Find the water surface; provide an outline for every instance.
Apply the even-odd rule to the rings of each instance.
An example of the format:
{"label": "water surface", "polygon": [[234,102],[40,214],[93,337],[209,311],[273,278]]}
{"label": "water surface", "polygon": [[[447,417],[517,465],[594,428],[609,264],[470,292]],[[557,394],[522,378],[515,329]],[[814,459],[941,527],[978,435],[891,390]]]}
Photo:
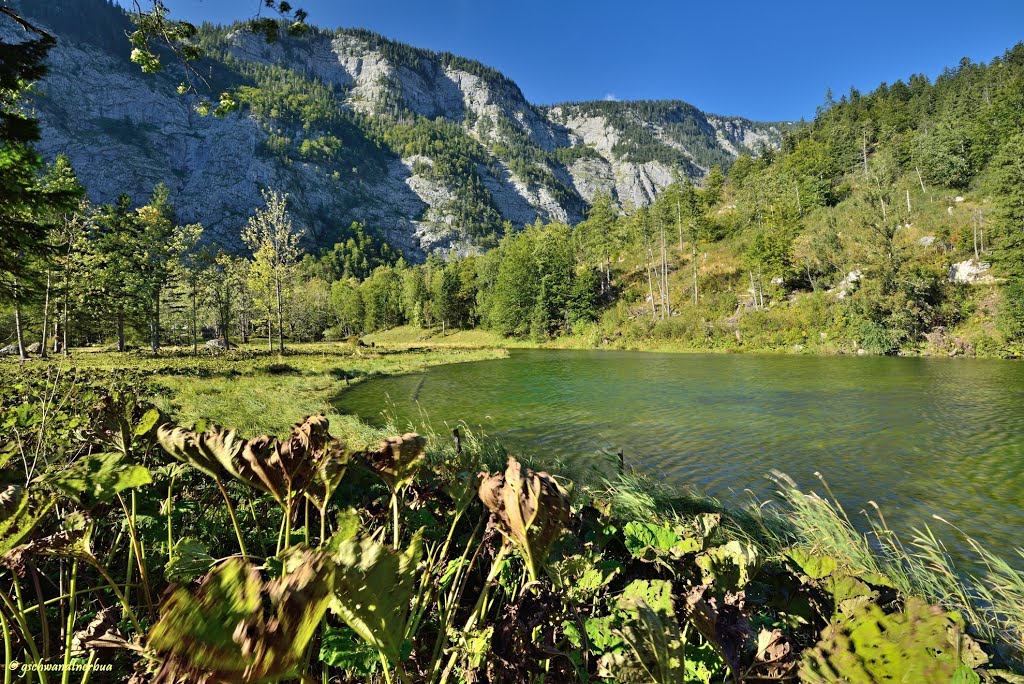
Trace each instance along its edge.
{"label": "water surface", "polygon": [[[813,473],[820,471],[851,515],[876,500],[891,523],[904,530],[940,515],[1009,558],[1009,550],[1024,542],[1024,363],[994,360],[736,355],[697,355],[594,351],[516,350],[506,359],[434,367],[418,374],[374,380],[345,391],[339,407],[376,423],[385,408],[403,424],[422,424],[424,414],[435,427],[462,421],[500,439],[514,450],[594,460],[598,450],[624,451],[627,462],[671,482],[692,484],[728,501],[740,501],[747,489],[766,499],[775,487],[764,476],[774,468],[786,472],[805,488],[822,488]],[[941,535],[957,548],[956,535],[944,529]]]}

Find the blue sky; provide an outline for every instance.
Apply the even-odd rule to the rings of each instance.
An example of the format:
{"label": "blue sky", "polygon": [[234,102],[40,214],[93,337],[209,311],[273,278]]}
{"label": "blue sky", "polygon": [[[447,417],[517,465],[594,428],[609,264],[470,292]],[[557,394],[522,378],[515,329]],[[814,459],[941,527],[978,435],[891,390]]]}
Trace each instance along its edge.
{"label": "blue sky", "polygon": [[[682,99],[710,112],[767,120],[811,118],[829,86],[838,96],[854,86],[864,90],[920,72],[933,77],[965,56],[985,62],[1024,38],[1024,0],[854,0],[850,2],[795,0],[785,3],[738,0],[727,3],[660,0],[515,0],[294,0],[293,4],[309,11],[309,22],[326,27],[364,27],[417,46],[456,53],[491,65],[515,80],[533,103],[598,99]],[[260,0],[165,0],[177,16],[193,21],[225,22],[254,15]]]}

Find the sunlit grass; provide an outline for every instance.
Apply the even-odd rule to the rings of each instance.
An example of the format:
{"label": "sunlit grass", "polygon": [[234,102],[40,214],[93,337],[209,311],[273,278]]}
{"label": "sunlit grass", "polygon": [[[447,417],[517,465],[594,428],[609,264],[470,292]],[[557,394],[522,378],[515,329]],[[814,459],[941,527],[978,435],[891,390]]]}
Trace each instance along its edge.
{"label": "sunlit grass", "polygon": [[354,441],[367,438],[367,427],[354,417],[337,413],[333,404],[346,387],[372,377],[414,372],[428,366],[496,358],[507,354],[503,350],[480,348],[424,348],[413,351],[401,351],[327,343],[291,345],[283,356],[269,353],[261,345],[247,345],[237,350],[215,353],[205,350],[195,357],[187,350],[164,349],[159,356],[144,352],[124,353],[74,349],[70,362],[58,357],[50,363],[100,370],[137,369],[149,374],[156,387],[153,402],[176,422],[188,425],[202,420],[233,426],[249,437],[265,433],[281,435],[304,416],[323,413],[329,417],[334,433]]}

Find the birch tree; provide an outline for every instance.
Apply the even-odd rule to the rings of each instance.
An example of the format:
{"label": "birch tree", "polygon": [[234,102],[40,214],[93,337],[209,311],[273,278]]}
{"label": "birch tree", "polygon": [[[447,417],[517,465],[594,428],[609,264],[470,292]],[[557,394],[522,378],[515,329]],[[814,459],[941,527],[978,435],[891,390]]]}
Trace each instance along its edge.
{"label": "birch tree", "polygon": [[[268,313],[276,313],[278,346],[279,353],[283,353],[284,301],[290,289],[296,265],[301,252],[299,244],[304,232],[295,228],[287,210],[287,195],[267,189],[261,193],[266,206],[250,217],[242,235],[243,241],[253,253],[251,271],[254,277],[250,279],[264,303],[268,305]],[[268,338],[270,337],[270,316],[268,315]]]}

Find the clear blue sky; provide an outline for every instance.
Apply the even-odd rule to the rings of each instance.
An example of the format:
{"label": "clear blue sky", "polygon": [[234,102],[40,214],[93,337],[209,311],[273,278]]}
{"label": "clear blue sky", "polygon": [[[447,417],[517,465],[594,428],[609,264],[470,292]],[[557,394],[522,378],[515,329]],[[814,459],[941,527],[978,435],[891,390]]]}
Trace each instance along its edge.
{"label": "clear blue sky", "polygon": [[[309,11],[309,22],[326,27],[363,27],[420,47],[448,51],[484,62],[514,79],[533,103],[609,98],[628,99],[682,99],[710,112],[767,120],[811,118],[829,86],[838,96],[854,86],[864,90],[921,72],[933,77],[965,56],[985,62],[1024,38],[1024,0],[856,0],[849,2],[798,0],[783,3],[743,0],[723,3],[680,0],[516,0],[293,0],[293,4]],[[176,16],[193,21],[227,22],[253,16],[261,0],[165,0]]]}

